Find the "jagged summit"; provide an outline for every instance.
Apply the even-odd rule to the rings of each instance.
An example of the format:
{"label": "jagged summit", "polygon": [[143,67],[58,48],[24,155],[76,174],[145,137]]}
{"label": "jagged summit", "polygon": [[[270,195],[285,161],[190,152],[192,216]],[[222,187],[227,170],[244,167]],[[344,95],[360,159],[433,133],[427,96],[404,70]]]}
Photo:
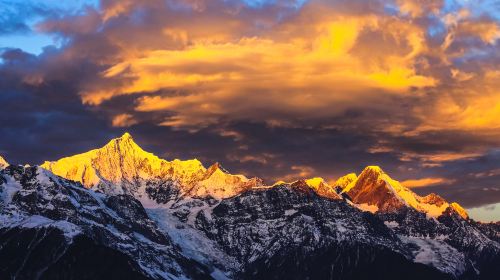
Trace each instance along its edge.
{"label": "jagged summit", "polygon": [[206,169],[198,159],[168,161],[160,158],[151,153],[145,151],[137,144],[129,133],[125,133],[121,137],[111,140],[101,148],[52,162],[45,162],[41,167],[50,170],[55,174],[65,178],[80,182],[88,188],[106,189],[107,192],[136,194],[138,192],[143,192],[146,183],[153,180],[168,181],[175,181],[180,188],[180,193],[185,195],[204,196],[212,196],[218,198],[225,198],[236,194],[250,187],[260,185],[259,180],[252,180],[240,175],[231,175],[217,163]]}
{"label": "jagged summit", "polygon": [[125,132],[122,136],[111,140],[100,150],[105,149],[111,152],[113,151],[122,156],[138,155],[142,156],[157,157],[152,154],[144,151],[134,140],[131,134]]}
{"label": "jagged summit", "polygon": [[[213,164],[207,170],[199,160],[179,160],[167,161],[145,151],[137,144],[129,133],[124,133],[121,137],[111,140],[101,148],[52,162],[46,162],[40,166],[62,177],[80,182],[88,188],[96,188],[109,193],[130,193],[140,198],[146,195],[146,185],[152,182],[174,182],[180,196],[201,197],[210,196],[219,199],[235,196],[249,189],[262,186],[262,180],[256,178],[250,179],[242,175],[232,175],[218,163]],[[432,217],[438,217],[449,207],[464,218],[468,214],[457,204],[451,205],[439,196],[433,194],[423,197],[417,195],[393,179],[378,166],[368,166],[357,176],[353,172],[338,179],[334,185],[330,185],[322,178],[317,177],[308,179],[304,179],[287,184],[294,187],[309,188],[321,196],[333,199],[341,199],[341,196],[346,196],[361,209],[368,209],[373,212],[381,211],[388,212],[407,207],[413,208]]]}
{"label": "jagged summit", "polygon": [[2,169],[8,166],[9,166],[8,162],[1,156],[0,157],[0,169]]}
{"label": "jagged summit", "polygon": [[[319,177],[313,177],[315,178],[304,179],[298,180],[292,183],[286,184],[288,183],[282,183],[288,185],[293,188],[305,190],[310,189],[312,190],[320,196],[325,197],[331,199],[342,199],[337,193],[323,178]],[[276,186],[281,185],[278,182],[273,185]]]}
{"label": "jagged summit", "polygon": [[385,173],[380,166],[370,165],[372,166],[368,166],[362,171],[365,172],[369,172],[375,174],[380,174]]}
{"label": "jagged summit", "polygon": [[469,218],[468,214],[464,208],[462,206],[455,202],[452,202],[450,205],[453,210],[462,217],[462,218],[467,219]]}
{"label": "jagged summit", "polygon": [[386,174],[382,169],[381,167],[377,166],[368,166],[363,169],[359,176],[357,176],[353,173],[344,176],[340,178],[341,182],[340,182],[339,186],[342,186],[343,192],[346,193],[350,191],[355,185],[355,181],[356,183],[360,179],[364,181],[373,180],[371,181],[376,180],[381,176]]}
{"label": "jagged summit", "polygon": [[[381,211],[382,212],[390,212],[395,211],[404,207],[409,207],[426,214],[431,217],[438,217],[450,207],[463,217],[467,216],[462,207],[455,203],[459,207],[454,207],[439,196],[435,194],[430,194],[424,197],[419,196],[393,179],[378,166],[367,166],[356,179],[351,175],[346,175],[353,180],[346,185],[338,184],[342,189],[342,193],[347,194],[351,200],[362,208],[366,208],[373,212]],[[344,177],[343,182],[347,181]],[[464,211],[460,214],[461,209]]]}
{"label": "jagged summit", "polygon": [[230,175],[218,162],[208,168],[202,180],[196,182],[195,187],[191,193],[194,196],[198,197],[211,196],[218,199],[234,196],[252,188],[258,187],[262,185],[262,180],[255,178],[249,179],[242,175]]}
{"label": "jagged summit", "polygon": [[[76,264],[82,263],[82,274],[91,275],[102,268],[101,260],[112,259],[115,264],[121,254],[127,256],[121,265],[108,267],[111,276],[94,278],[113,278],[117,271],[126,271],[122,278],[145,279],[134,277],[129,271],[139,271],[149,279],[181,278],[186,279],[247,279],[296,278],[327,279],[399,279],[408,275],[413,279],[497,279],[497,268],[500,254],[496,228],[462,219],[447,208],[445,216],[430,220],[419,213],[404,210],[394,213],[366,214],[355,209],[357,205],[340,200],[324,199],[315,194],[314,189],[328,188],[328,184],[321,178],[304,179],[272,188],[261,188],[218,200],[190,197],[169,199],[176,184],[163,181],[149,182],[151,200],[167,202],[162,204],[144,204],[140,197],[87,190],[74,182],[66,180],[38,167],[11,166],[0,170],[0,218],[2,243],[0,254],[16,260],[29,260],[36,252],[37,262],[6,262],[4,266],[22,279],[45,278],[50,279],[73,270]],[[223,196],[241,183],[253,181],[237,176],[230,176],[215,164],[207,172],[207,191]],[[392,275],[392,269],[373,270],[376,266],[397,268],[398,272]],[[438,202],[441,198],[429,194],[427,201]],[[354,270],[367,271],[360,276],[351,277]],[[97,262],[87,263],[88,256],[94,256]],[[193,185],[193,190],[203,191],[198,185]],[[103,250],[120,254],[102,254]],[[90,240],[82,245],[81,240]],[[62,266],[58,260],[65,260]]]}
{"label": "jagged summit", "polygon": [[352,182],[356,180],[358,176],[354,173],[350,173],[337,179],[334,185],[334,187],[340,187],[338,188],[343,189],[346,187]]}
{"label": "jagged summit", "polygon": [[99,149],[92,150],[88,152],[69,157],[63,158],[57,161],[43,163],[40,167],[50,170],[55,174],[72,180],[77,181],[88,187],[99,185],[100,183],[107,182],[116,184],[126,181],[130,182],[138,178],[148,178],[158,176],[167,171],[169,163],[150,153],[146,152],[134,142],[133,138],[129,133],[125,133],[123,136],[109,141],[106,145]]}
{"label": "jagged summit", "polygon": [[133,138],[131,134],[127,132],[126,132],[119,138],[117,139],[128,140],[133,140]]}
{"label": "jagged summit", "polygon": [[227,174],[231,174],[218,162],[216,162],[209,167],[206,172],[206,178],[214,173],[219,171]]}
{"label": "jagged summit", "polygon": [[320,177],[316,177],[314,178],[306,179],[305,181],[307,185],[308,185],[312,188],[317,190],[318,189],[322,187],[324,185],[328,185],[324,179]]}

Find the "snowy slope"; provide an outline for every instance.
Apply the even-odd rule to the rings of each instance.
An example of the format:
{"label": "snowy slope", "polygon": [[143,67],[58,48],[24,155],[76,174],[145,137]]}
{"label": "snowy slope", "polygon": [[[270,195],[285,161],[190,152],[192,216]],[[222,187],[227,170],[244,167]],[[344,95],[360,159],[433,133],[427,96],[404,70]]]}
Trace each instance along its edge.
{"label": "snowy slope", "polygon": [[[53,260],[45,266],[56,263],[72,245],[78,239],[84,238],[89,241],[91,246],[104,246],[109,254],[120,254],[124,258],[129,258],[130,266],[123,269],[139,269],[146,279],[179,279],[190,278],[198,268],[210,274],[210,268],[180,253],[170,237],[162,232],[158,227],[147,215],[144,209],[138,201],[127,195],[111,196],[85,189],[80,184],[63,179],[42,168],[30,167],[10,166],[0,172],[0,235],[16,232],[23,235],[28,230],[35,230],[35,236],[26,236],[32,242],[44,242],[46,234],[43,230],[56,229],[64,235],[65,240],[58,241],[60,248],[66,248],[55,255],[44,256]],[[26,259],[30,258],[30,251],[17,251],[13,253],[2,249],[9,247],[9,239],[0,239],[0,258],[9,254],[11,258]],[[19,266],[14,273],[21,275],[32,273]],[[45,268],[34,269],[33,273],[42,273]],[[53,236],[54,243],[58,236]],[[16,244],[25,240],[18,240]],[[11,270],[12,267],[3,267]],[[42,232],[38,237],[37,232]]]}
{"label": "snowy slope", "polygon": [[[141,270],[150,277],[169,278],[175,272],[187,278],[193,277],[182,264],[189,263],[197,274],[218,279],[259,279],[280,278],[355,279],[371,277],[363,272],[371,271],[382,279],[460,279],[488,279],[498,271],[495,265],[500,257],[499,243],[489,237],[496,236],[495,227],[483,227],[468,219],[466,211],[455,203],[449,203],[435,194],[421,197],[406,188],[377,167],[369,166],[358,176],[353,173],[341,178],[331,185],[321,178],[304,179],[289,183],[279,182],[271,186],[263,186],[260,179],[230,174],[217,163],[207,169],[198,161],[163,160],[141,149],[128,133],[99,149],[57,161],[44,163],[43,167],[61,176],[84,184],[89,190],[84,190],[104,202],[120,196],[120,213],[134,220],[136,209],[141,208],[143,213],[138,220],[145,224],[124,232],[110,230],[116,234],[129,236],[129,245],[118,247],[114,245],[109,246],[136,258],[137,244],[155,244],[155,254],[168,251],[174,266],[166,268],[160,265],[164,260],[138,258]],[[38,227],[62,227],[59,219],[54,219],[43,212],[34,212],[25,217],[26,221],[7,218],[9,227],[21,227],[34,224]],[[11,177],[6,176],[2,196],[3,205],[11,205],[19,188]],[[145,225],[148,230],[165,238],[169,245],[162,245],[142,233],[136,234]],[[67,236],[87,234],[85,223],[74,223],[76,227],[67,229]],[[119,225],[122,218],[113,216],[102,226],[119,229],[113,219],[117,219]],[[51,182],[64,179],[49,179],[37,178],[40,186],[51,186]],[[392,272],[378,268],[387,266],[396,267]],[[81,197],[73,197],[74,201],[80,202]],[[44,204],[47,209],[55,208],[49,204]]]}
{"label": "snowy slope", "polygon": [[337,186],[343,189],[349,185],[351,183],[357,179],[357,175],[355,173],[351,173],[344,176],[343,176],[336,180],[334,187],[338,187]]}
{"label": "snowy slope", "polygon": [[7,161],[2,157],[0,155],[0,169],[2,169],[8,166],[9,165]]}
{"label": "snowy slope", "polygon": [[130,134],[126,133],[121,137],[111,140],[108,144],[101,148],[77,155],[64,158],[54,162],[44,162],[41,167],[51,171],[55,174],[74,181],[80,182],[87,187],[97,189],[107,193],[120,194],[145,195],[137,191],[144,185],[160,181],[173,181],[179,190],[179,195],[186,195],[204,197],[210,196],[220,198],[224,198],[236,195],[249,188],[261,185],[261,181],[255,178],[249,179],[242,175],[232,175],[221,170],[218,163],[207,169],[196,159],[183,161],[176,159],[172,161],[167,161],[145,151],[136,144]]}
{"label": "snowy slope", "polygon": [[[437,218],[451,205],[442,198],[435,194],[430,194],[424,197],[419,196],[393,179],[379,167],[375,166],[367,166],[358,177],[342,188],[342,192],[348,195],[353,202],[357,204],[376,207],[377,211],[395,211],[404,207],[409,207],[426,214],[430,217]],[[466,212],[457,203],[453,203],[453,208],[458,209],[463,216],[467,218]]]}

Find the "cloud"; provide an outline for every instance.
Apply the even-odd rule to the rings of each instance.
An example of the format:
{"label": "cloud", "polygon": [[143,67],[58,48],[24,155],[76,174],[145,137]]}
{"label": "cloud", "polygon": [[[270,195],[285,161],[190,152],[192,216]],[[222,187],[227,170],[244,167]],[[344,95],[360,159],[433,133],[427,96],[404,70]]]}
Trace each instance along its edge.
{"label": "cloud", "polygon": [[[370,118],[380,110],[390,110],[395,115],[408,114],[396,122],[387,123],[381,118],[370,119],[372,129],[411,137],[435,130],[478,131],[487,135],[498,125],[497,108],[489,105],[499,97],[494,86],[497,82],[494,60],[497,52],[498,22],[491,17],[477,16],[465,5],[451,10],[441,1],[376,1],[369,5],[360,1],[330,1],[312,0],[301,6],[286,1],[251,7],[240,1],[103,1],[100,11],[89,7],[85,13],[49,20],[39,25],[40,30],[72,38],[65,52],[68,57],[84,56],[102,67],[102,71],[89,83],[81,86],[79,93],[83,103],[100,108],[105,101],[125,95],[134,96],[134,109],[119,113],[133,116],[162,112],[166,115],[156,125],[192,130],[216,124],[243,121],[260,121],[276,126],[341,125],[330,121],[353,110],[371,111]],[[494,56],[492,61],[485,61],[480,55]],[[396,7],[395,12],[388,12],[387,6]]]}
{"label": "cloud", "polygon": [[425,16],[429,14],[439,14],[444,5],[444,1],[440,0],[397,0],[396,2],[398,6],[400,11],[404,14],[408,14],[413,17],[420,17]]}
{"label": "cloud", "polygon": [[287,182],[291,182],[300,179],[309,178],[315,174],[315,170],[312,167],[308,166],[297,165],[293,165],[290,169],[291,173],[287,175],[286,175],[280,180]]}
{"label": "cloud", "polygon": [[[291,20],[278,25],[262,35],[225,34],[221,39],[213,39],[210,24],[205,36],[192,38],[188,30],[170,27],[160,36],[180,38],[181,42],[190,42],[185,47],[170,49],[142,50],[107,69],[101,74],[104,81],[117,81],[121,85],[108,88],[99,86],[81,93],[83,102],[96,105],[107,99],[126,94],[139,94],[136,110],[141,112],[150,111],[171,111],[175,115],[165,120],[161,125],[181,127],[202,126],[224,119],[236,120],[245,119],[255,120],[261,114],[255,114],[255,103],[263,113],[262,119],[274,115],[275,121],[282,121],[291,115],[311,120],[322,119],[337,115],[350,106],[358,104],[363,106],[360,100],[384,99],[393,94],[407,94],[409,90],[435,86],[438,82],[435,78],[424,76],[416,66],[416,59],[424,49],[424,29],[404,21],[396,21],[388,16],[358,15],[340,15],[330,6],[331,16],[325,18],[323,13],[321,19],[303,24],[304,20],[317,14],[324,6],[310,2],[311,6]],[[395,51],[388,51],[382,46],[380,61],[367,64],[361,46],[356,42],[363,36],[377,36],[380,41],[389,40]],[[177,94],[160,94],[144,97],[139,96],[146,92],[159,92],[163,91],[175,92]]]}
{"label": "cloud", "polygon": [[138,121],[134,119],[132,115],[128,114],[119,114],[114,117],[112,121],[112,125],[115,127],[128,127],[138,123]]}
{"label": "cloud", "polygon": [[40,3],[25,1],[14,1],[0,0],[0,4],[2,7],[2,13],[0,16],[0,36],[25,34],[32,32],[32,24],[41,18],[53,16],[56,12],[47,8],[46,6]]}
{"label": "cloud", "polygon": [[444,178],[422,178],[420,179],[416,179],[406,180],[402,182],[401,181],[402,185],[408,188],[414,188],[427,187],[435,185],[448,185],[453,183],[456,181]]}
{"label": "cloud", "polygon": [[[101,98],[115,94],[130,94],[144,92],[152,92],[165,89],[185,93],[173,95],[140,97],[136,111],[172,111],[176,113],[174,120],[167,119],[162,125],[177,126],[204,125],[210,122],[215,122],[224,117],[235,119],[246,119],[269,118],[269,114],[283,118],[292,115],[308,119],[325,118],[337,114],[345,107],[342,103],[355,101],[350,99],[354,97],[366,99],[366,90],[387,90],[387,94],[396,93],[412,87],[421,87],[432,86],[435,81],[415,73],[413,69],[402,62],[386,69],[375,68],[367,69],[360,60],[348,54],[349,48],[334,42],[322,42],[330,39],[335,32],[357,33],[339,23],[332,23],[326,35],[317,39],[312,48],[306,43],[277,43],[273,41],[253,38],[240,40],[235,44],[206,44],[198,45],[182,51],[167,51],[155,52],[136,61],[120,64],[109,69],[105,75],[112,78],[117,72],[130,77],[135,77],[133,82],[113,93],[107,92],[88,93],[84,97],[84,101],[97,104]],[[256,105],[265,114],[254,114]],[[331,107],[332,104],[339,104],[339,108]],[[338,39],[343,44],[347,43],[342,39]],[[128,69],[124,74],[120,69]]]}
{"label": "cloud", "polygon": [[494,170],[489,170],[485,172],[473,173],[469,174],[477,178],[482,178],[489,177],[500,176],[500,169],[492,169]]}
{"label": "cloud", "polygon": [[219,161],[234,172],[263,177],[267,181],[319,176],[333,178],[361,170],[367,165],[380,165],[395,178],[403,181],[417,178],[440,179],[422,191],[437,191],[446,197],[468,205],[500,201],[493,189],[499,166],[494,150],[500,146],[499,37],[499,20],[486,0],[473,6],[472,1],[354,0],[264,1],[250,5],[249,1],[199,0],[104,0],[97,4],[65,12],[56,7],[34,24],[26,24],[35,32],[56,39],[60,46],[47,48],[36,56],[11,48],[2,50],[0,66],[1,134],[0,147],[15,162],[37,162],[95,148],[126,128],[148,149],[167,159],[196,157],[208,163]]}
{"label": "cloud", "polygon": [[268,158],[272,158],[273,156],[274,155],[265,154],[261,156],[245,155],[240,156],[232,155],[228,155],[227,158],[228,160],[233,161],[237,161],[243,163],[252,162],[259,163],[265,165],[268,163]]}

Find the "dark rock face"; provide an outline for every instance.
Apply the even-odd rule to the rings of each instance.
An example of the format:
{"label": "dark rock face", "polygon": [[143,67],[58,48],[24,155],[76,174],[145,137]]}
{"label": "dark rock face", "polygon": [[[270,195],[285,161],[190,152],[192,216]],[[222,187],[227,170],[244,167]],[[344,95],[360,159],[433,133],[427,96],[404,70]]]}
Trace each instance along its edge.
{"label": "dark rock face", "polygon": [[[500,248],[498,242],[488,237],[476,223],[469,220],[465,220],[450,208],[445,211],[444,214],[437,219],[427,219],[425,215],[412,209],[406,208],[394,213],[384,213],[376,214],[384,221],[397,224],[393,229],[395,233],[402,237],[411,236],[421,237],[425,240],[430,240],[441,244],[441,246],[449,246],[454,249],[459,253],[463,255],[465,266],[461,276],[462,279],[495,279],[490,271],[498,271],[498,260],[500,256]],[[476,271],[480,272],[478,275]]]}
{"label": "dark rock face", "polygon": [[3,200],[0,206],[0,218],[2,222],[0,229],[0,256],[6,260],[1,267],[2,275],[1,279],[10,279],[17,275],[16,279],[36,279],[40,277],[50,279],[157,279],[186,277],[200,280],[209,275],[204,266],[189,258],[184,257],[172,243],[169,237],[159,231],[157,226],[147,215],[140,202],[128,195],[109,196],[85,189],[80,184],[63,179],[37,167],[25,167],[10,166],[0,172],[0,176],[4,183],[0,184],[0,193]]}
{"label": "dark rock face", "polygon": [[403,256],[385,248],[381,248],[360,244],[340,244],[336,246],[326,246],[311,250],[304,248],[294,247],[281,250],[271,257],[257,260],[248,266],[246,272],[241,278],[246,279],[341,279],[346,280],[369,279],[385,279],[389,280],[408,279],[418,280],[423,279],[452,279],[452,277],[422,264],[413,263]]}
{"label": "dark rock face", "polygon": [[201,212],[197,219],[197,227],[206,233],[209,238],[217,241],[226,252],[245,264],[245,269],[239,276],[244,279],[365,279],[370,276],[380,279],[399,279],[408,273],[413,276],[429,279],[446,279],[450,277],[430,267],[420,264],[416,264],[409,260],[409,253],[396,236],[376,217],[348,206],[343,201],[323,199],[312,192],[300,192],[283,186],[263,191],[251,191],[230,199],[225,200],[215,207],[209,218]]}
{"label": "dark rock face", "polygon": [[164,181],[156,183],[152,182],[147,182],[146,192],[149,197],[158,203],[164,204],[178,197],[180,193],[180,191],[173,181],[169,180]]}
{"label": "dark rock face", "polygon": [[[181,197],[174,182],[149,182],[144,189],[148,198],[164,208],[152,216],[150,209],[145,209],[139,200],[129,194],[112,195],[91,191],[74,182],[63,179],[37,167],[10,166],[0,172],[0,279],[225,279],[390,279],[497,279],[500,274],[500,246],[498,242],[498,224],[480,224],[460,217],[451,207],[437,219],[429,218],[424,214],[405,206],[376,214],[361,211],[337,194],[325,199],[304,183],[249,190],[239,195],[225,199]],[[183,242],[194,242],[195,253],[186,251]],[[441,198],[428,196],[429,200],[438,203]],[[203,261],[195,255],[197,250],[204,255]],[[227,264],[227,271],[220,270],[220,263]],[[175,223],[170,227],[163,228],[165,221]],[[217,250],[217,261],[209,259],[216,254],[211,249]],[[234,260],[235,264],[222,261]]]}
{"label": "dark rock face", "polygon": [[0,269],[0,279],[7,279],[134,279],[148,279],[141,271],[138,266],[129,256],[105,246],[96,244],[90,239],[84,236],[78,236],[69,243],[61,230],[53,228],[40,228],[34,229],[18,228],[0,229],[0,261],[2,265]]}
{"label": "dark rock face", "polygon": [[497,241],[495,242],[500,242],[500,222],[495,222],[497,223],[475,223],[476,226],[480,228],[483,233],[487,235],[490,239]]}
{"label": "dark rock face", "polygon": [[124,218],[124,224],[118,224],[119,229],[126,231],[136,232],[142,234],[150,240],[162,244],[169,244],[170,242],[163,234],[159,233],[154,222],[150,220],[146,213],[146,212],[141,203],[131,196],[129,195],[118,195],[109,197],[104,201],[105,205],[116,212],[119,216]]}
{"label": "dark rock face", "polygon": [[24,279],[35,279],[38,275],[42,274],[44,270],[62,256],[67,249],[68,245],[61,231],[47,228],[39,229],[5,228],[0,230],[0,261],[2,264],[0,267],[0,279],[11,279],[15,278]]}
{"label": "dark rock face", "polygon": [[88,238],[83,236],[78,236],[73,242],[65,253],[52,265],[42,274],[41,279],[94,279],[134,279],[141,280],[149,279],[142,272],[139,266],[129,256],[105,246],[96,244]]}
{"label": "dark rock face", "polygon": [[207,237],[215,241],[230,255],[238,259],[244,266],[243,272],[238,275],[242,278],[265,279],[363,279],[371,278],[382,279],[423,279],[495,279],[500,253],[499,244],[486,236],[476,225],[462,218],[450,208],[438,220],[428,218],[425,214],[404,206],[397,211],[373,214],[359,210],[338,199],[331,200],[320,197],[310,189],[291,185],[262,190],[253,190],[220,202],[209,214],[202,211],[197,216],[196,227],[206,233]]}

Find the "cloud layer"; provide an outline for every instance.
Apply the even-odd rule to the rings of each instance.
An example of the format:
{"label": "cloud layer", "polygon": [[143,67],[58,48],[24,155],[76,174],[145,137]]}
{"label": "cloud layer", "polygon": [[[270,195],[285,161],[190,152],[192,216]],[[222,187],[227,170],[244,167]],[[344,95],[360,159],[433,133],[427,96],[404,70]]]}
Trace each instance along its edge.
{"label": "cloud layer", "polygon": [[[0,151],[21,161],[38,161],[97,145],[98,141],[127,129],[140,137],[144,144],[164,156],[193,157],[226,163],[232,169],[271,180],[319,175],[331,179],[370,164],[379,164],[399,178],[423,191],[434,189],[467,205],[475,205],[500,201],[499,186],[494,183],[500,163],[492,161],[500,144],[500,19],[500,6],[494,1],[479,1],[475,5],[463,0],[429,1],[406,0],[350,1],[340,0],[280,1],[165,0],[130,1],[103,0],[97,5],[88,5],[72,12],[54,12],[31,25],[6,17],[3,33],[30,28],[32,32],[53,36],[62,46],[48,47],[38,57],[19,50],[3,48],[0,69],[0,99],[6,108],[0,114],[2,119]],[[53,151],[40,152],[38,146],[53,143]],[[474,187],[463,183],[471,177],[476,178]],[[467,197],[467,190],[476,190],[478,194]],[[79,143],[75,146],[63,145],[69,140]]]}

